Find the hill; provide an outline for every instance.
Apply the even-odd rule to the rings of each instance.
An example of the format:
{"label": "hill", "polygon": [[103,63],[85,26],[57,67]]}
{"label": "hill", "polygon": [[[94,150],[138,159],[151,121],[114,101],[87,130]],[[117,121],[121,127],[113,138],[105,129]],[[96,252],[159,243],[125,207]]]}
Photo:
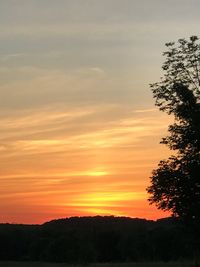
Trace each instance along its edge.
{"label": "hill", "polygon": [[0,260],[35,261],[65,262],[78,263],[101,262],[118,262],[159,261],[164,261],[184,259],[192,259],[198,248],[198,241],[189,229],[184,226],[177,220],[170,218],[153,221],[135,218],[106,216],[106,217],[97,216],[95,217],[74,217],[55,220],[39,225],[0,224]]}

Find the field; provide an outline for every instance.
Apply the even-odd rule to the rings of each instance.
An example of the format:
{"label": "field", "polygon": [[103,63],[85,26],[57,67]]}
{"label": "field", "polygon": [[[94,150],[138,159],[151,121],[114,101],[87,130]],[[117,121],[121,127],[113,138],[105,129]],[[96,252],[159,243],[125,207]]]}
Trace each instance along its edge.
{"label": "field", "polygon": [[89,267],[87,266],[92,267],[200,267],[200,265],[194,263],[184,262],[173,262],[165,263],[161,262],[151,263],[119,263],[95,264],[75,265],[71,264],[73,265],[62,263],[53,263],[25,262],[0,262],[0,267]]}

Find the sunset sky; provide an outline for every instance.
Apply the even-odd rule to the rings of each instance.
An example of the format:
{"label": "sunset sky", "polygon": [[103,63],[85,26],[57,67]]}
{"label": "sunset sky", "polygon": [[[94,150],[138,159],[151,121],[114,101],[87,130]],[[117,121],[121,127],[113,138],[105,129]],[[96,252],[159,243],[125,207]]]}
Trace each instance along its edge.
{"label": "sunset sky", "polygon": [[162,75],[161,66],[164,60],[162,53],[165,49],[166,42],[193,35],[199,35],[200,17],[200,1],[196,0],[36,0],[0,0],[0,158],[0,222],[21,223],[42,223],[52,219],[71,216],[106,215],[126,216],[155,219],[167,216],[167,214],[148,204],[146,189],[152,171],[160,160],[166,158],[170,153],[166,147],[159,144],[161,137],[166,135],[168,125],[172,118],[159,111],[155,106],[149,84],[158,81]]}

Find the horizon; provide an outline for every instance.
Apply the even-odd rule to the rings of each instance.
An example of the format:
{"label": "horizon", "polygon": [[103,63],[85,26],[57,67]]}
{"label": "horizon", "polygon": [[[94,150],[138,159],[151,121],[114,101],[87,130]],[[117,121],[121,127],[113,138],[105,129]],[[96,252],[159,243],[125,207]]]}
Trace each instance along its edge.
{"label": "horizon", "polygon": [[40,223],[34,223],[36,224],[28,223],[24,223],[6,222],[0,222],[0,225],[4,224],[9,225],[22,225],[35,226],[39,226],[53,222],[65,220],[78,219],[89,219],[100,218],[105,219],[103,218],[110,219],[108,218],[121,219],[139,220],[143,221],[144,220],[150,222],[158,222],[158,221],[167,219],[176,218],[172,216],[157,218],[159,219],[150,219],[135,217],[122,216],[108,215],[102,215],[86,216],[82,215],[84,216],[75,216],[59,218],[51,219],[51,220]]}
{"label": "horizon", "polygon": [[158,82],[163,73],[161,68],[164,61],[162,54],[166,49],[165,43],[194,35],[199,35],[199,24],[200,20],[198,12],[200,5],[198,0],[185,1],[171,0],[162,3],[158,0],[147,1],[117,0],[87,0],[65,1],[41,0],[19,1],[8,0],[0,3],[0,38],[1,42],[0,61],[0,116],[1,128],[0,159],[1,165],[0,180],[1,184],[0,191],[0,223],[40,224],[60,217],[117,216],[155,220],[168,217],[170,213],[161,211],[148,203],[146,189],[149,184],[152,170],[156,168],[159,161],[173,154],[163,145],[159,144],[161,138],[167,135],[168,124],[174,119],[160,111],[155,106],[149,83]]}

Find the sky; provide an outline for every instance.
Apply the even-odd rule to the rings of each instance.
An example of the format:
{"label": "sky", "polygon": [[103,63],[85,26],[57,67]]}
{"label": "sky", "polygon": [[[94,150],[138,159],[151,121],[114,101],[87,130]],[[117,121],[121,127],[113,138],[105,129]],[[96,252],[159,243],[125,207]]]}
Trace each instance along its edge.
{"label": "sky", "polygon": [[0,212],[0,222],[36,224],[58,218],[73,216],[88,216],[103,215],[126,216],[155,219],[170,215],[148,205],[146,188],[150,183],[151,173],[161,159],[167,158],[171,153],[165,146],[159,144],[161,138],[167,134],[167,127],[172,119],[155,107],[149,84],[158,81],[163,74],[161,68],[164,58],[162,54],[165,50],[164,43],[193,35],[199,35],[200,16],[199,18],[200,1],[196,0],[69,0],[0,0]]}

